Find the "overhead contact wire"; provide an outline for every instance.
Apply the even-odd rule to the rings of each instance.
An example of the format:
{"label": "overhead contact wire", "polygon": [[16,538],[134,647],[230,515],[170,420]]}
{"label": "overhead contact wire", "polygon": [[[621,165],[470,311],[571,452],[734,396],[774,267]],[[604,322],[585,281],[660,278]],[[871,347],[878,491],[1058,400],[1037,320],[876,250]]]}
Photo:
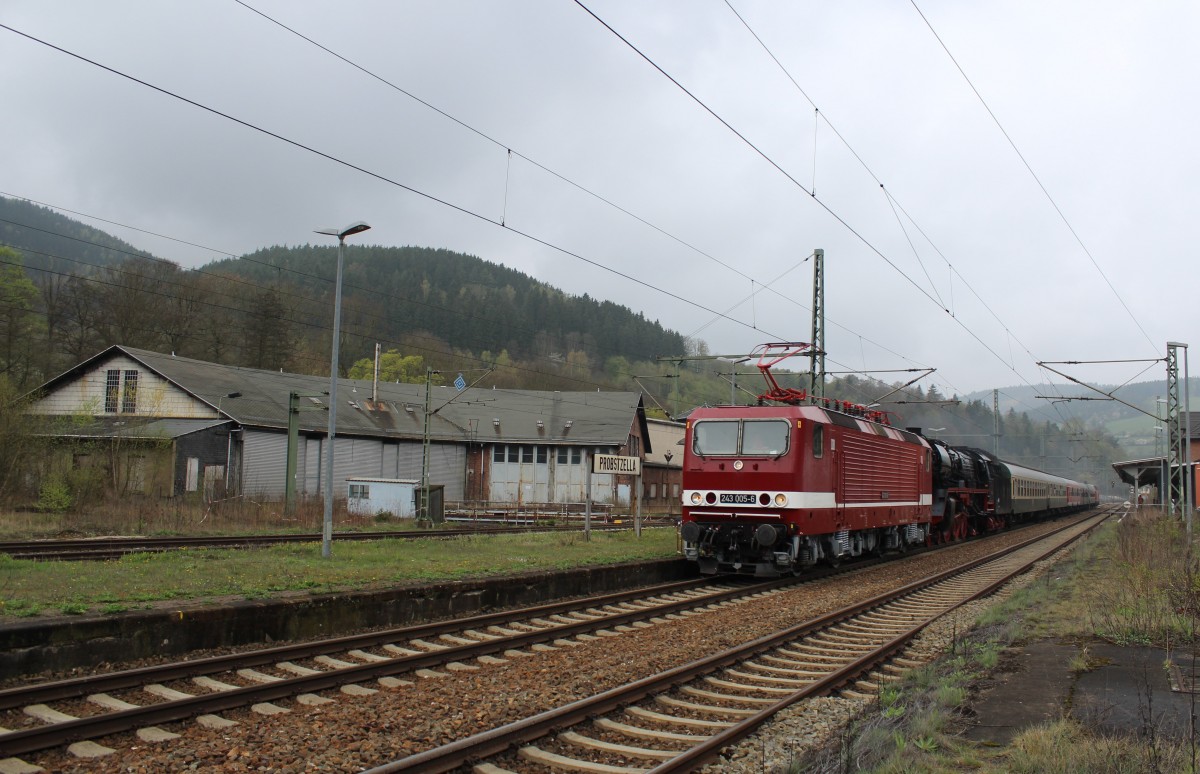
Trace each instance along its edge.
{"label": "overhead contact wire", "polygon": [[943,40],[914,0],[909,0],[913,7],[951,61],[967,83],[1003,136],[1027,170],[1073,237],[1136,326],[1153,348],[1158,346],[1150,337],[1128,306],[1055,200],[1004,127]]}
{"label": "overhead contact wire", "polygon": [[[578,260],[711,314],[721,314],[704,305],[610,267],[527,232],[505,225],[501,222],[373,171],[208,106],[128,74],[4,24],[0,23],[0,27],[32,41],[182,102],[277,140],[411,193],[460,213],[509,231],[550,249]],[[748,327],[745,322],[728,318],[732,322]]]}

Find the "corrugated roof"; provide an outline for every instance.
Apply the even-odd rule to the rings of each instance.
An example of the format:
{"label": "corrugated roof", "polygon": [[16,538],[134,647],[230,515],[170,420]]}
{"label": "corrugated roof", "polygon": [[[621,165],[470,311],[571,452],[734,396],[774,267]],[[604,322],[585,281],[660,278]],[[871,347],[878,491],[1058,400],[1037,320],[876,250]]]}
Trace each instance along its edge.
{"label": "corrugated roof", "polygon": [[[594,445],[622,445],[626,441],[635,421],[645,423],[639,392],[569,392],[471,388],[459,393],[451,386],[434,386],[431,391],[430,436],[431,440]],[[116,345],[45,384],[44,391],[92,367],[97,362],[123,352],[164,378],[244,426],[286,429],[289,393],[301,393],[300,430],[323,433],[327,428],[328,378],[230,366]],[[371,403],[371,381],[344,379],[338,380],[337,434],[421,438],[424,431],[425,384],[379,383],[378,403]]]}
{"label": "corrugated roof", "polygon": [[122,438],[144,440],[161,440],[174,439],[222,425],[232,425],[230,419],[190,419],[172,418],[156,419],[103,417],[83,424],[55,424],[53,434],[57,437],[96,438]]}

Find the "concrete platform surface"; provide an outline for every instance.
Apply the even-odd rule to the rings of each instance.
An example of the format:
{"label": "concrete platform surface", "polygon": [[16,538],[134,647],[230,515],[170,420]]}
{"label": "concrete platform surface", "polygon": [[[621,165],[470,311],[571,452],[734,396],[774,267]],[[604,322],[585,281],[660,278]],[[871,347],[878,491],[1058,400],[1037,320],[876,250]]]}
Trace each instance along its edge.
{"label": "concrete platform surface", "polygon": [[1147,738],[1188,739],[1200,701],[1200,697],[1189,691],[1173,690],[1171,663],[1186,677],[1192,673],[1191,654],[1180,651],[1169,653],[1165,649],[1146,647],[1122,647],[1105,643],[1089,645],[1090,657],[1102,662],[1103,666],[1077,676],[1071,715],[1087,727],[1106,733],[1129,734]]}
{"label": "concrete platform surface", "polygon": [[973,703],[974,717],[966,737],[985,744],[1006,745],[1022,730],[1069,715],[1098,733],[1187,740],[1200,708],[1200,696],[1190,692],[1194,667],[1191,654],[1147,647],[1124,647],[1098,641],[1087,646],[1089,661],[1098,666],[1078,674],[1071,671],[1071,662],[1080,649],[1075,645],[1043,640],[1010,650],[1003,659],[1003,670]]}
{"label": "concrete platform surface", "polygon": [[1016,671],[1003,671],[995,677],[995,683],[973,702],[975,717],[965,736],[969,739],[986,744],[1005,746],[1018,734],[1027,728],[1062,717],[1071,693],[1073,678],[1068,666],[1078,650],[1075,646],[1046,641],[1041,641],[1006,651],[1002,659],[1002,666]]}

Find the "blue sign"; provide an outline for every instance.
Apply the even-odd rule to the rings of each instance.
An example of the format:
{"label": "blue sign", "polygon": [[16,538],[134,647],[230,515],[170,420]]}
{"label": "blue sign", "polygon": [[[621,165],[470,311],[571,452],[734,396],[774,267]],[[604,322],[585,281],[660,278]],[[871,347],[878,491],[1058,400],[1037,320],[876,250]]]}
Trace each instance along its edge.
{"label": "blue sign", "polygon": [[460,392],[466,388],[466,383],[462,375],[460,373],[454,381],[454,385],[459,392]]}

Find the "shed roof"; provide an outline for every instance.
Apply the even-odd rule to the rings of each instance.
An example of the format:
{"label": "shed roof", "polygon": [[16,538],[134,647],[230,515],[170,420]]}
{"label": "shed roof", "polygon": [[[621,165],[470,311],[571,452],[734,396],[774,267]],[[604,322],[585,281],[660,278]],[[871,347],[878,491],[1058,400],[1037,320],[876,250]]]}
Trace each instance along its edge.
{"label": "shed roof", "polygon": [[46,427],[57,437],[88,438],[122,438],[132,440],[170,440],[222,425],[232,425],[229,419],[208,419],[99,417],[84,423],[54,423]]}
{"label": "shed roof", "polygon": [[[632,392],[571,392],[472,388],[459,392],[449,385],[431,387],[430,440],[593,445],[622,445],[638,421],[643,437],[649,439],[640,393]],[[39,391],[47,392],[94,368],[97,363],[122,354],[137,361],[172,384],[213,407],[220,414],[244,426],[286,430],[290,392],[300,393],[300,430],[324,434],[328,423],[328,378],[219,364],[118,345],[114,345],[47,382]],[[425,384],[379,383],[377,401],[371,401],[371,381],[338,379],[337,433],[343,435],[421,438],[424,433]]]}

